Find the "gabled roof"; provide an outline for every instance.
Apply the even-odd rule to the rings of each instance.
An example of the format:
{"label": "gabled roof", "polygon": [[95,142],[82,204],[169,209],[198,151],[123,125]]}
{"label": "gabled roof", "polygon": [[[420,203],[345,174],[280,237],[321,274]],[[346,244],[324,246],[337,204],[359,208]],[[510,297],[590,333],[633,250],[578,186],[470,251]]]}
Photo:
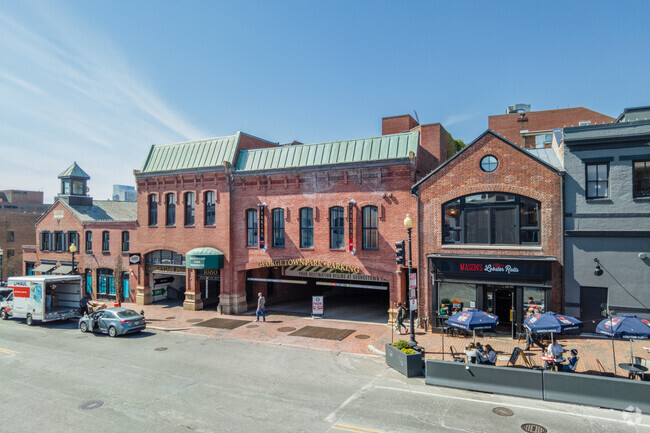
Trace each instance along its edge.
{"label": "gabled roof", "polygon": [[81,223],[98,222],[135,222],[137,219],[137,202],[109,201],[94,200],[92,206],[81,206],[71,205],[63,200],[59,200]]}
{"label": "gabled roof", "polygon": [[488,129],[458,152],[420,180],[411,188],[411,193],[416,195],[420,185],[438,171],[445,167],[453,161],[459,156],[485,136],[490,134],[501,140],[506,144],[510,146],[514,149],[527,155],[541,164],[558,173],[561,171],[546,161],[531,153],[491,130]]}
{"label": "gabled roof", "polygon": [[385,160],[405,159],[409,158],[410,151],[417,155],[419,139],[419,131],[410,132],[366,138],[311,144],[303,144],[241,151],[236,168],[236,173],[255,171],[277,170],[328,165],[377,162]]}
{"label": "gabled roof", "polygon": [[90,179],[90,176],[77,165],[76,161],[58,176],[58,178],[79,178]]}

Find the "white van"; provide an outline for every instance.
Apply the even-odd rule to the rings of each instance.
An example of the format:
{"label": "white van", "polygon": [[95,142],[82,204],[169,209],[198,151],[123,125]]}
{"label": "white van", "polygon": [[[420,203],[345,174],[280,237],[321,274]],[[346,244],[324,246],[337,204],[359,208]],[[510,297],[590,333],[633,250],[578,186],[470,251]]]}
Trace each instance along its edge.
{"label": "white van", "polygon": [[79,308],[82,297],[81,276],[69,276],[40,275],[36,276],[9,277],[7,287],[13,290],[13,299],[8,299],[0,304],[0,318],[5,319],[9,317],[25,318],[27,325],[33,325],[35,321],[50,322],[48,321],[63,320],[80,316]]}

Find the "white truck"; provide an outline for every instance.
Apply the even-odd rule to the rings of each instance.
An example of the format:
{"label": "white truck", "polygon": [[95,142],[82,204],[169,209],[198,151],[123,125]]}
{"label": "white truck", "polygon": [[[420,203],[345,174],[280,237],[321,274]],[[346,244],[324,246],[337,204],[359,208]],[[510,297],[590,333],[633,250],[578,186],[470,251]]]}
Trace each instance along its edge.
{"label": "white truck", "polygon": [[0,303],[0,318],[5,319],[11,317],[24,318],[29,326],[33,325],[35,321],[50,322],[48,321],[63,320],[80,316],[79,309],[82,297],[81,276],[31,275],[33,276],[9,277],[7,284],[8,288],[13,290],[13,296],[9,296],[6,300]]}

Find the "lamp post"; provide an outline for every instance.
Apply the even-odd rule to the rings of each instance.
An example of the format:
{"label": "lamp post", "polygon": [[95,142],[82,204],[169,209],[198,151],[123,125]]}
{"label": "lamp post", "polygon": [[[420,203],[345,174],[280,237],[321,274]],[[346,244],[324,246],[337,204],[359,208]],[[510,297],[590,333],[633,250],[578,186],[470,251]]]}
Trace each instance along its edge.
{"label": "lamp post", "polygon": [[[404,227],[406,228],[408,235],[408,244],[409,248],[408,263],[408,274],[407,283],[410,293],[410,279],[412,267],[412,258],[411,235],[412,230],[414,223],[409,213],[404,220]],[[410,339],[409,344],[412,348],[418,344],[415,339],[414,324],[414,307],[413,309],[410,301],[409,304],[410,326]],[[417,298],[409,296],[409,301]]]}
{"label": "lamp post", "polygon": [[73,243],[72,243],[69,248],[69,250],[72,256],[72,270],[71,272],[73,275],[76,274],[76,269],[74,259],[75,253],[77,252],[77,248],[75,244]]}

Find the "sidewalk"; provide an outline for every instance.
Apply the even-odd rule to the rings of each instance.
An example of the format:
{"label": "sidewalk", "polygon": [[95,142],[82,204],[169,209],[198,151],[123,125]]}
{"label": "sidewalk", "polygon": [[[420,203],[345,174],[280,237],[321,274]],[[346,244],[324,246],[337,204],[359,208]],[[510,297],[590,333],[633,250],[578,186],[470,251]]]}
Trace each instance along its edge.
{"label": "sidewalk", "polygon": [[[229,339],[273,344],[339,353],[357,354],[367,356],[383,356],[384,346],[399,339],[409,340],[409,334],[399,336],[394,329],[387,325],[370,323],[268,314],[265,322],[255,322],[255,315],[223,315],[213,311],[186,311],[180,306],[138,305],[124,302],[124,307],[144,312],[148,328],[153,330],[179,332],[216,339]],[[612,341],[608,339],[590,338],[579,336],[561,336],[559,341],[565,348],[567,352],[574,348],[578,350],[579,361],[577,367],[578,372],[597,374],[600,370],[596,360],[599,359],[606,371],[613,372]],[[294,336],[288,334],[307,326],[342,329],[355,331],[341,341]],[[443,359],[442,343],[443,335],[416,329],[415,337],[419,346],[424,347],[427,358]],[[490,344],[501,357],[509,357],[515,347],[525,348],[525,341],[519,342],[508,337],[476,337],[484,345]],[[467,337],[452,337],[444,336],[444,360],[451,360],[450,347],[461,354],[472,339],[471,335]],[[232,319],[251,322],[231,330],[196,326],[196,324],[214,318]],[[630,343],[626,341],[614,340],[617,364],[630,362]],[[650,341],[633,341],[634,355],[646,358],[650,358],[643,346],[650,347]],[[544,365],[539,356],[542,350],[536,347],[524,353],[537,365]],[[627,377],[626,372],[617,367],[617,376]],[[496,365],[504,365],[508,362],[499,360]],[[518,364],[523,366],[523,361],[519,359]]]}

